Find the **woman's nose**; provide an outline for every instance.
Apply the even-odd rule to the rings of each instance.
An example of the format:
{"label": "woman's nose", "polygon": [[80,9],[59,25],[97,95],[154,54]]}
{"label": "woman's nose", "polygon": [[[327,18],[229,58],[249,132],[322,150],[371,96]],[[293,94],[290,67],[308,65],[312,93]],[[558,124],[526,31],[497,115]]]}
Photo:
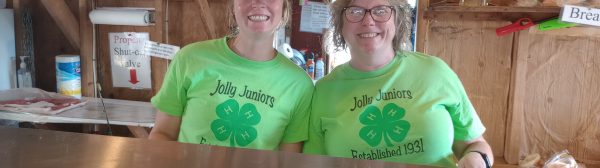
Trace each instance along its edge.
{"label": "woman's nose", "polygon": [[368,26],[373,25],[374,25],[375,22],[372,17],[371,12],[366,12],[364,16],[363,17],[362,22],[361,20],[362,25]]}
{"label": "woman's nose", "polygon": [[266,6],[266,0],[251,0],[252,7],[255,8],[265,8]]}

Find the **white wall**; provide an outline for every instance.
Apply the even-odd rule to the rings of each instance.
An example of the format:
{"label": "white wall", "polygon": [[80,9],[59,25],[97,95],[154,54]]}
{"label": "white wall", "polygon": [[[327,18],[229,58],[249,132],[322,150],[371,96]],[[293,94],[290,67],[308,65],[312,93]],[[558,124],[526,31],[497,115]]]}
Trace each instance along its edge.
{"label": "white wall", "polygon": [[14,71],[11,71],[11,57],[14,58],[15,56],[15,44],[14,21],[14,13],[12,9],[0,9],[0,69],[0,90],[5,90],[11,88],[11,72],[14,73]]}

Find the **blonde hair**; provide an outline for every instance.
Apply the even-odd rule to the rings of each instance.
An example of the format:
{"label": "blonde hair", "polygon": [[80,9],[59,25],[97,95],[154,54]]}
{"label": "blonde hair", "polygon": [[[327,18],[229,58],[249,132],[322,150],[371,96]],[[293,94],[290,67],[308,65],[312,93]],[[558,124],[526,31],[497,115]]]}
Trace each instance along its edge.
{"label": "blonde hair", "polygon": [[[404,0],[387,0],[390,6],[391,6],[395,9],[394,16],[394,21],[396,29],[396,33],[393,39],[392,43],[394,51],[406,50],[410,50],[412,47],[411,43],[409,40],[412,31],[412,14],[410,10],[409,4]],[[332,17],[331,19],[332,29],[328,32],[332,35],[324,37],[330,37],[333,42],[333,50],[338,51],[345,50],[348,46],[342,34],[344,14],[342,13],[344,8],[350,6],[348,5],[355,0],[337,0],[330,4],[331,13]]]}
{"label": "blonde hair", "polygon": [[[234,12],[234,1],[236,0],[228,0],[227,9],[228,29],[229,27],[230,36],[236,36],[239,32],[239,28],[235,19]],[[283,10],[282,19],[280,23],[279,23],[278,27],[286,26],[291,17],[291,13],[292,5],[290,1],[291,0],[283,0],[283,5],[282,12]]]}

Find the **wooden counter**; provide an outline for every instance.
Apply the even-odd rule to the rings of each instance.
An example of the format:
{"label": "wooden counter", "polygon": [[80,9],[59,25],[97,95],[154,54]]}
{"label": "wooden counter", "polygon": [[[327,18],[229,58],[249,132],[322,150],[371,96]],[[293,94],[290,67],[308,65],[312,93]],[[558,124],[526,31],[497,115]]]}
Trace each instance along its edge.
{"label": "wooden counter", "polygon": [[32,129],[0,127],[0,167],[104,167],[142,167],[146,168],[161,167],[207,167],[211,168],[230,167],[308,167],[312,168],[323,167],[364,167],[377,168],[381,167],[420,168],[426,166],[413,166],[379,161],[361,160],[327,157],[285,152],[252,150],[182,143],[118,137],[74,133]]}

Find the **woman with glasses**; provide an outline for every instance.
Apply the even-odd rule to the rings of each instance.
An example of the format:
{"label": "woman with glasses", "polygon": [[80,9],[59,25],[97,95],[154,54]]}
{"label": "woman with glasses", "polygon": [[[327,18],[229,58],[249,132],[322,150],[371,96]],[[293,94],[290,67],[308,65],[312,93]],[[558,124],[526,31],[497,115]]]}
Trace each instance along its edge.
{"label": "woman with glasses", "polygon": [[308,131],[309,108],[314,87],[312,81],[303,70],[277,51],[272,46],[275,32],[277,28],[285,24],[290,13],[291,8],[289,0],[230,0],[229,5],[231,22],[236,29],[233,36],[189,44],[178,52],[170,66],[160,90],[152,99],[152,104],[162,112],[157,113],[155,125],[150,134],[150,139],[171,140],[180,142],[268,150],[278,150],[300,152],[302,148],[302,142],[307,139]]}
{"label": "woman with glasses", "polygon": [[446,167],[490,167],[493,162],[492,152],[489,145],[482,137],[485,129],[471,103],[457,75],[440,58],[402,50],[410,47],[406,42],[409,36],[411,25],[410,14],[406,0],[336,0],[331,6],[333,29],[333,42],[337,49],[349,49],[352,59],[347,63],[336,67],[330,74],[318,81],[313,95],[309,139],[305,144],[304,152],[308,153],[360,159],[377,160]]}

